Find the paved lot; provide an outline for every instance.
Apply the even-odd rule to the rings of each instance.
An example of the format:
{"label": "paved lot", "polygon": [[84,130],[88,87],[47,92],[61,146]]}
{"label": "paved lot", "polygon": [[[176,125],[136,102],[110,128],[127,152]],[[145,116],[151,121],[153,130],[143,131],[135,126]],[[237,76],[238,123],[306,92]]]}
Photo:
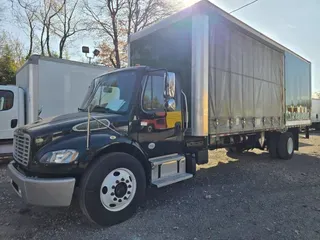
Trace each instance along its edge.
{"label": "paved lot", "polygon": [[154,240],[171,239],[245,239],[306,239],[311,240],[320,239],[320,135],[313,134],[309,140],[302,139],[301,149],[291,161],[269,160],[268,154],[255,151],[240,155],[227,156],[225,150],[213,151],[210,156],[210,163],[199,170],[196,178],[161,189],[152,189],[148,191],[146,203],[132,219],[119,225],[104,229],[90,226],[82,215],[76,201],[71,208],[57,208],[53,209],[37,207],[31,207],[29,211],[25,211],[21,201],[13,192],[9,184],[4,165],[0,170],[0,239],[94,239],[139,240],[150,239]]}

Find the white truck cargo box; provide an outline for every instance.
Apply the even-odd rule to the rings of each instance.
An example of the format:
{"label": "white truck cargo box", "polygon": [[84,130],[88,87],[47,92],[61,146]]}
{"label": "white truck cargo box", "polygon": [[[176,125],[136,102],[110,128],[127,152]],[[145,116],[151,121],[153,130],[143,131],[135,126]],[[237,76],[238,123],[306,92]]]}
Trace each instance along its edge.
{"label": "white truck cargo box", "polygon": [[41,111],[40,117],[44,118],[67,113],[75,112],[83,100],[91,81],[98,76],[107,72],[112,69],[104,66],[97,66],[84,63],[60,59],[44,57],[36,55],[33,55],[23,67],[18,72],[16,76],[16,85],[25,90],[26,98],[26,123],[30,123],[36,121],[38,118],[38,111]]}

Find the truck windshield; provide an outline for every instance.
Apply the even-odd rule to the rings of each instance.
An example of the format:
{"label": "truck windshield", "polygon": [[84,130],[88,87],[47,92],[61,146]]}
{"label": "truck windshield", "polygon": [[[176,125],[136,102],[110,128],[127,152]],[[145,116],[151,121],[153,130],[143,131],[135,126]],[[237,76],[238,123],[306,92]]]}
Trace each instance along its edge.
{"label": "truck windshield", "polygon": [[131,100],[132,94],[136,80],[136,71],[122,71],[108,74],[103,76],[99,78],[99,81],[94,90],[89,94],[85,98],[80,110],[87,111],[89,106],[92,112],[104,112],[125,113],[128,109]]}

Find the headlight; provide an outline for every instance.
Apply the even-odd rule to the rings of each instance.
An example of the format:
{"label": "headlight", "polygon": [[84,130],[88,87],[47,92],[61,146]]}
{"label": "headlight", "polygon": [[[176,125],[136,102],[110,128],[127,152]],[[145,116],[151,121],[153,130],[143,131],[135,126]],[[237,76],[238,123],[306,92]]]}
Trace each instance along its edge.
{"label": "headlight", "polygon": [[67,150],[62,150],[50,152],[44,155],[40,160],[41,163],[50,163],[65,164],[73,162],[77,159],[79,153],[77,151],[69,149],[65,149]]}

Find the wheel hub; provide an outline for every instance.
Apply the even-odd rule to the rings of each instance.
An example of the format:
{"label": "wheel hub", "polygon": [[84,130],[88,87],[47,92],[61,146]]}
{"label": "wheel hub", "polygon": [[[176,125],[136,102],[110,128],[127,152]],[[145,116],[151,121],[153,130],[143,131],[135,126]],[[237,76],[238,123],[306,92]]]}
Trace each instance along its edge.
{"label": "wheel hub", "polygon": [[115,196],[118,198],[123,198],[127,192],[128,187],[127,187],[126,183],[122,182],[118,184],[115,188]]}
{"label": "wheel hub", "polygon": [[134,198],[137,186],[135,177],[133,173],[128,169],[122,168],[118,168],[109,173],[105,178],[102,183],[100,190],[100,199],[102,204],[107,210],[115,212],[120,211],[128,206]]}

